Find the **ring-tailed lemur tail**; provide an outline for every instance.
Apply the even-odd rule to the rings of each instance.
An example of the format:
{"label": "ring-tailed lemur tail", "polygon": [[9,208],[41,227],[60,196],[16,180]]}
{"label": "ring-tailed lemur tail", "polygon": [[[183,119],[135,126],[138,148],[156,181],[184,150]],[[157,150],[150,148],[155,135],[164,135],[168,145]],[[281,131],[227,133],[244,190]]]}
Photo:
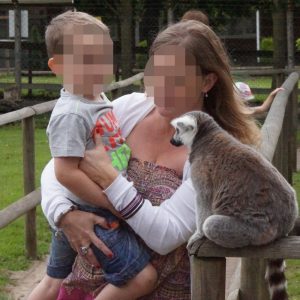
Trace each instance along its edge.
{"label": "ring-tailed lemur tail", "polygon": [[268,260],[267,265],[266,275],[265,277],[268,283],[269,287],[270,299],[273,300],[288,300],[287,285],[287,283],[285,275],[285,263],[284,259],[271,259],[273,260]]}
{"label": "ring-tailed lemur tail", "polygon": [[[171,142],[175,145],[186,144],[190,149],[189,160],[191,164],[191,178],[197,195],[196,206],[196,220],[197,230],[189,240],[188,247],[190,247],[198,240],[205,237],[219,245],[230,248],[244,247],[250,245],[263,245],[285,236],[292,230],[298,214],[298,209],[295,191],[273,165],[257,151],[251,147],[243,144],[224,130],[206,113],[198,111],[188,113],[172,121],[171,124],[175,127],[176,131]],[[283,260],[270,260],[267,277],[270,285],[272,300],[287,300],[287,295],[285,288],[284,265]]]}

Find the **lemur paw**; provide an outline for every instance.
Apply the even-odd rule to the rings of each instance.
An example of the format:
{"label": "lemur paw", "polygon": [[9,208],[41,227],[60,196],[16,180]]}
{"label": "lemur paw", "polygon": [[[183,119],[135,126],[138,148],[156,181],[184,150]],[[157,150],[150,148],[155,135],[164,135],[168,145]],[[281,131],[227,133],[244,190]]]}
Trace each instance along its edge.
{"label": "lemur paw", "polygon": [[199,232],[195,232],[191,237],[188,242],[187,247],[187,248],[190,252],[192,248],[196,246],[197,246],[197,249],[203,244],[206,239],[203,234]]}

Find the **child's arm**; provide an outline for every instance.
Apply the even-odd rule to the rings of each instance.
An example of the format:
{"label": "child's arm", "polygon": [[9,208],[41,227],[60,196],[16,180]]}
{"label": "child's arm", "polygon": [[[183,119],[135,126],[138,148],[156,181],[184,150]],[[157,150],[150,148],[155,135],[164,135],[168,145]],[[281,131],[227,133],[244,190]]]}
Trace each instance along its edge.
{"label": "child's arm", "polygon": [[79,169],[79,165],[80,157],[55,157],[54,159],[55,173],[57,180],[74,194],[83,200],[94,205],[110,210],[115,215],[119,216],[119,214],[108,200],[100,187],[89,178],[84,172]]}
{"label": "child's arm", "polygon": [[274,99],[278,92],[284,90],[284,88],[281,87],[277,88],[271,92],[261,106],[251,107],[252,115],[259,114],[266,112],[270,107]]}

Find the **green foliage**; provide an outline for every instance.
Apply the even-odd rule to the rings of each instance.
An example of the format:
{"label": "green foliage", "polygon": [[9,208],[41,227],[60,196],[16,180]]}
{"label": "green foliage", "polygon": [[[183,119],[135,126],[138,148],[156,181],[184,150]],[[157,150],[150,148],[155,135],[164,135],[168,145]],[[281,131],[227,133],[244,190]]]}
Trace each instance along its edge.
{"label": "green foliage", "polygon": [[148,44],[147,46],[147,40],[143,40],[138,43],[138,47],[140,47],[147,48]]}
{"label": "green foliage", "polygon": [[273,38],[271,37],[264,37],[263,39],[262,37],[261,46],[261,50],[265,50],[272,51],[274,50],[273,42]]}
{"label": "green foliage", "polygon": [[300,51],[300,38],[297,38],[296,41],[296,50]]}

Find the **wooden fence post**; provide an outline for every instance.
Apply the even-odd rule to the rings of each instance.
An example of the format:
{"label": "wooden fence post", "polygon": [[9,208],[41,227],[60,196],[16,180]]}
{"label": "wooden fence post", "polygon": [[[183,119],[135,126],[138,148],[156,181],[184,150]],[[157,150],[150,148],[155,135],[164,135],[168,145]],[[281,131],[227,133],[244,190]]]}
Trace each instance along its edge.
{"label": "wooden fence post", "polygon": [[[25,195],[31,192],[35,189],[35,148],[34,141],[35,143],[34,134],[34,117],[32,116],[22,120],[23,142],[23,159],[24,193]],[[28,212],[25,217],[25,236],[26,256],[33,259],[37,257],[37,252],[36,229],[36,208],[34,208]]]}
{"label": "wooden fence post", "polygon": [[198,258],[194,255],[190,256],[191,270],[191,300],[200,300],[204,299],[215,300],[225,300],[225,280],[226,266],[226,262],[225,258],[206,258],[202,257]]}
{"label": "wooden fence post", "polygon": [[298,94],[297,96],[298,90],[298,84],[296,84],[292,92],[290,97],[292,98],[290,99],[291,105],[291,127],[289,132],[290,150],[289,155],[290,161],[289,168],[290,172],[295,172],[297,169],[297,135],[298,115]]}
{"label": "wooden fence post", "polygon": [[241,267],[241,272],[240,295],[241,300],[264,300],[269,299],[269,294],[264,276],[266,268],[266,260],[262,259],[252,258],[242,258]]}

